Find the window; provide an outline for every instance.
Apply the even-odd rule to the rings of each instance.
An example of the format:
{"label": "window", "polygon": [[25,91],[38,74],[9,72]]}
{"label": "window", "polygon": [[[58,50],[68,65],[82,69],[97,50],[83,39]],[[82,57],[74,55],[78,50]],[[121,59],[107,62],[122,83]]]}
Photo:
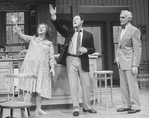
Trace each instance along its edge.
{"label": "window", "polygon": [[113,62],[114,64],[115,62],[115,57],[117,49],[119,44],[118,43],[118,38],[121,28],[121,26],[113,25],[113,44],[114,50],[113,55],[114,53],[113,59],[114,57]]}
{"label": "window", "polygon": [[60,53],[63,47],[65,40],[65,39],[58,31],[57,33],[57,37],[58,49],[58,53]]}
{"label": "window", "polygon": [[21,27],[22,32],[24,33],[24,23],[25,25],[24,18],[24,12],[7,12],[6,15],[6,42],[7,50],[9,51],[13,51],[11,50],[16,51],[16,50],[19,51],[25,49],[25,46],[23,45],[24,41],[20,40],[18,36],[14,34],[13,29],[13,25],[14,25],[12,21],[11,20],[11,16],[13,15],[17,17],[18,17],[17,23],[19,27]]}
{"label": "window", "polygon": [[90,25],[88,26],[84,26],[84,30],[88,31],[92,33],[94,38],[94,44],[97,54],[98,52],[101,56],[101,54],[102,50],[101,52],[102,48],[101,44],[102,40],[101,42],[102,36],[101,31],[102,33],[101,28],[101,26],[96,26]]}

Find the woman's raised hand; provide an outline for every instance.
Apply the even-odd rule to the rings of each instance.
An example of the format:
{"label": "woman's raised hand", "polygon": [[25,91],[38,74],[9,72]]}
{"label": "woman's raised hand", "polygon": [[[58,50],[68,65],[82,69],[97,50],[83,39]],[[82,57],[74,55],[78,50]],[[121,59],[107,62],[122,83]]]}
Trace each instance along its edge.
{"label": "woman's raised hand", "polygon": [[11,20],[16,26],[17,24],[18,17],[15,17],[13,14],[11,17]]}
{"label": "woman's raised hand", "polygon": [[15,24],[13,28],[13,31],[16,32],[20,32],[21,30],[21,29],[17,24],[18,17],[17,17],[13,15],[11,17],[11,22],[12,20],[13,24]]}
{"label": "woman's raised hand", "polygon": [[21,28],[17,25],[16,25],[13,27],[13,31],[17,33],[18,31],[18,34],[21,30]]}

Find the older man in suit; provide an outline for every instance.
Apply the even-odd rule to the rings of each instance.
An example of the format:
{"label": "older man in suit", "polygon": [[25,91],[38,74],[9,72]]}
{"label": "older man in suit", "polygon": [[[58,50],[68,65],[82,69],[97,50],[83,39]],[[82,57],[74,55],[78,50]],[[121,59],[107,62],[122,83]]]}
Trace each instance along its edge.
{"label": "older man in suit", "polygon": [[70,85],[70,89],[72,98],[73,106],[73,115],[78,117],[80,109],[79,104],[79,94],[78,92],[79,78],[82,86],[82,93],[83,107],[83,111],[86,112],[92,113],[96,113],[97,111],[92,108],[90,102],[90,86],[89,67],[89,59],[88,54],[91,54],[95,52],[93,36],[92,34],[84,30],[82,26],[84,21],[84,20],[83,16],[79,15],[76,15],[73,19],[73,29],[64,28],[60,23],[56,15],[56,8],[53,8],[53,6],[51,4],[50,7],[49,6],[52,22],[57,30],[61,35],[65,37],[65,42],[59,58],[57,62],[63,65],[67,65],[68,76]]}
{"label": "older man in suit", "polygon": [[141,110],[139,98],[139,89],[137,79],[138,69],[141,57],[141,53],[142,49],[141,42],[140,38],[141,34],[139,30],[140,29],[138,29],[132,25],[131,25],[130,21],[132,20],[132,14],[130,11],[126,10],[122,10],[120,16],[120,24],[122,25],[122,29],[120,33],[118,50],[117,51],[116,57],[116,61],[118,65],[120,78],[120,84],[122,101],[124,105],[122,108],[117,109],[117,112],[120,112],[127,111],[129,114],[138,112]]}

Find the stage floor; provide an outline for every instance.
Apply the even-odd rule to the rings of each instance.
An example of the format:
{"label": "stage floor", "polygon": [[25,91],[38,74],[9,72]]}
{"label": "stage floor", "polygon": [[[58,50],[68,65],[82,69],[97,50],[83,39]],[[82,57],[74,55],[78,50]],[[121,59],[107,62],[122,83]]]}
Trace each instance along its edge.
{"label": "stage floor", "polygon": [[[83,110],[80,111],[80,115],[76,118],[149,118],[149,88],[141,88],[140,91],[140,96],[141,108],[141,112],[140,112],[133,114],[127,114],[127,112],[120,112],[122,113],[116,112],[116,109],[121,107],[121,99],[120,90],[117,86],[117,88],[113,88],[113,94],[114,106],[113,108],[109,100],[109,108],[107,109],[104,101],[105,99],[103,95],[103,98],[102,105],[100,105],[97,103],[94,108],[98,111],[97,112],[96,114],[85,113],[81,111]],[[49,109],[44,109],[44,110],[49,113],[47,116],[36,115],[32,109],[31,114],[31,118],[74,118],[74,116],[72,114],[72,109],[70,108],[65,108],[59,107],[55,108],[50,107]],[[20,118],[20,112],[16,110],[14,115],[15,117],[16,118]],[[4,115],[5,117],[9,116],[9,111],[7,110],[4,111]]]}

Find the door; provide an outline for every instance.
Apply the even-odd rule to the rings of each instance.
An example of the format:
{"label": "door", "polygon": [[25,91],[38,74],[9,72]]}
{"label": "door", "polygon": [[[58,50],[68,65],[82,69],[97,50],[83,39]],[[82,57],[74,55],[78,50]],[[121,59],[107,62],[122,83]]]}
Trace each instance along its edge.
{"label": "door", "polygon": [[97,66],[96,64],[97,70],[103,70],[105,68],[105,64],[104,64],[106,60],[105,61],[105,57],[104,53],[106,50],[105,51],[103,46],[104,40],[102,39],[105,39],[105,33],[102,32],[105,32],[105,22],[97,22],[93,21],[95,22],[85,22],[83,27],[84,29],[85,30],[91,32],[93,34],[95,49],[97,50],[94,52],[99,54],[97,61]]}

